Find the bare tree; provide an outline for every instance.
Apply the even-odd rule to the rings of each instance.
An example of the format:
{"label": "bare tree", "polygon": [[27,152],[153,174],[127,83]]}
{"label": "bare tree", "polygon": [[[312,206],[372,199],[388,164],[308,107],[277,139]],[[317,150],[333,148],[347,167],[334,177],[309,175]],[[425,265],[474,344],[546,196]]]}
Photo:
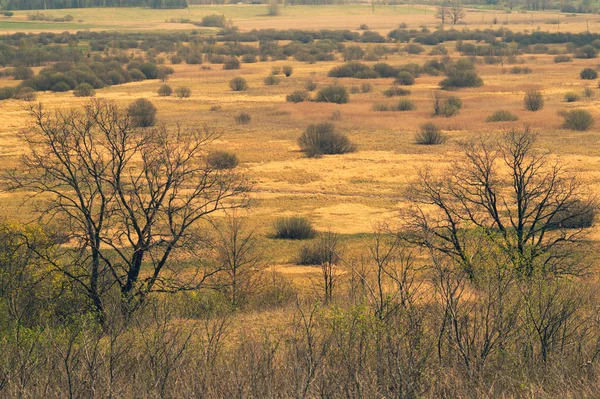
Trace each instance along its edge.
{"label": "bare tree", "polygon": [[450,19],[454,25],[455,25],[461,21],[466,17],[466,12],[460,3],[461,2],[456,2],[451,5],[448,8],[447,14]]}
{"label": "bare tree", "polygon": [[438,6],[437,7],[435,12],[434,15],[436,19],[440,19],[442,25],[444,25],[447,17],[449,16],[449,6],[447,2],[443,2]]}
{"label": "bare tree", "polygon": [[560,161],[554,159],[547,153],[539,153],[534,148],[536,134],[527,127],[523,130],[511,129],[499,142],[483,139],[465,144],[463,148],[463,160],[436,178],[428,171],[421,172],[418,180],[409,191],[409,199],[415,203],[406,219],[410,232],[404,237],[412,242],[452,257],[473,278],[476,272],[475,268],[484,250],[491,245],[505,253],[516,271],[523,276],[532,276],[536,271],[559,274],[581,272],[582,262],[574,262],[575,246],[581,242],[585,226],[590,226],[595,208],[594,200],[582,198],[577,179],[568,175]]}
{"label": "bare tree", "polygon": [[210,214],[221,209],[245,206],[244,181],[230,170],[212,170],[204,161],[206,145],[219,137],[219,132],[209,128],[185,130],[179,127],[172,129],[162,126],[152,129],[136,129],[129,114],[110,102],[95,100],[79,110],[48,112],[40,105],[31,109],[34,126],[22,135],[29,152],[23,158],[24,169],[11,174],[12,188],[26,190],[46,200],[40,216],[43,221],[58,219],[70,234],[70,244],[62,247],[61,262],[54,261],[54,266],[86,294],[101,317],[104,312],[103,296],[113,287],[117,286],[126,309],[132,310],[151,292],[169,292],[198,288],[212,272],[198,266],[198,272],[185,280],[177,274],[176,260],[196,252],[203,240],[201,221]]}
{"label": "bare tree", "polygon": [[260,286],[265,266],[262,255],[257,248],[257,243],[253,231],[247,231],[243,219],[236,215],[228,215],[225,226],[216,226],[217,239],[214,245],[217,255],[218,268],[222,271],[217,277],[217,288],[226,294],[232,306],[237,307],[243,306],[248,300],[250,295]]}

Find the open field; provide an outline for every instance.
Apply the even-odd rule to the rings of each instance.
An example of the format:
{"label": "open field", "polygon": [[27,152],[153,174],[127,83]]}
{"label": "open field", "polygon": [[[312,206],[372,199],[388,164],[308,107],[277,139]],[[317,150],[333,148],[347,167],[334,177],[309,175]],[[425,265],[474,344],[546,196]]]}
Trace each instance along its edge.
{"label": "open field", "polygon": [[[452,181],[451,168],[465,159],[464,143],[500,138],[508,129],[530,127],[537,133],[536,149],[549,156],[542,169],[555,161],[562,162],[567,177],[577,176],[584,199],[594,199],[600,190],[600,79],[581,79],[582,69],[600,70],[599,58],[576,58],[576,45],[548,44],[544,46],[508,44],[516,55],[491,57],[461,55],[457,41],[445,41],[436,46],[423,44],[421,54],[409,54],[403,42],[363,43],[358,40],[336,43],[332,61],[299,62],[294,56],[278,61],[273,54],[230,70],[207,58],[228,47],[215,40],[177,42],[170,53],[137,47],[118,47],[118,40],[106,39],[107,47],[89,51],[87,40],[50,42],[58,48],[82,48],[82,62],[101,70],[103,56],[131,75],[129,64],[149,59],[174,71],[163,81],[157,77],[96,88],[95,97],[124,107],[143,97],[156,106],[158,120],[171,128],[208,126],[222,133],[206,150],[233,152],[241,162],[234,168],[250,182],[249,207],[238,211],[254,234],[261,265],[248,273],[261,272],[256,297],[239,306],[224,295],[226,284],[211,275],[200,291],[187,287],[171,297],[162,293],[140,299],[140,311],[126,301],[122,283],[106,272],[106,302],[114,305],[115,320],[98,320],[98,353],[117,342],[140,355],[123,361],[120,376],[136,373],[135,384],[153,386],[143,393],[126,379],[119,381],[122,397],[179,397],[174,392],[201,397],[253,397],[248,391],[221,388],[222,381],[239,383],[261,365],[277,365],[262,374],[283,379],[266,389],[251,387],[266,397],[397,397],[561,397],[594,397],[599,384],[600,326],[597,311],[600,222],[583,227],[585,264],[593,272],[582,278],[546,272],[507,271],[528,255],[527,251],[505,255],[499,226],[479,226],[463,215],[465,242],[476,248],[477,278],[467,274],[467,263],[434,256],[431,247],[395,249],[388,264],[376,257],[374,232],[383,225],[404,233],[403,215],[413,203],[407,196],[425,169],[443,181]],[[197,22],[205,15],[223,14],[243,32],[258,29],[347,29],[358,33],[361,23],[384,36],[404,22],[408,29],[435,30],[439,23],[431,6],[286,6],[280,16],[268,17],[266,4],[264,5],[193,6],[183,10],[120,9],[71,9],[43,11],[54,17],[73,15],[72,23],[27,21],[27,11],[17,11],[11,19],[0,17],[0,33],[55,31],[78,31],[171,32],[215,35],[219,30],[171,21],[182,17]],[[383,62],[395,67],[443,60],[445,68],[470,59],[484,85],[445,91],[439,88],[445,73],[418,75],[407,96],[385,97],[384,91],[395,86],[395,78],[332,78],[328,72],[344,63],[344,49],[357,46],[369,54],[380,54],[377,60],[357,60],[368,67]],[[91,99],[57,91],[37,91],[35,103],[14,98],[0,101],[0,155],[3,170],[22,170],[26,147],[19,132],[35,127],[30,107],[39,102],[48,110],[82,109]],[[507,12],[471,9],[457,29],[508,29],[519,32],[599,32],[600,15],[550,12]],[[325,266],[297,264],[302,246],[319,241],[274,239],[274,222],[284,216],[303,216],[312,222],[317,231],[337,233],[342,261],[336,258],[335,297],[321,296]],[[330,122],[356,145],[356,152],[310,158],[301,151],[297,139],[313,123]],[[161,286],[168,288],[170,273],[194,276],[197,266],[219,250],[198,233],[198,243],[183,243]],[[0,219],[16,223],[32,221],[42,207],[45,195],[27,200],[23,191],[0,193]],[[347,104],[310,101],[296,103],[285,101],[293,91],[304,90],[309,80],[317,84],[310,97],[329,85],[343,85],[351,94]],[[108,257],[115,257],[115,271],[128,269],[115,254],[127,247],[110,229],[122,222],[131,234],[134,217],[128,214],[107,229]],[[463,108],[451,117],[433,116],[434,93],[461,98]],[[584,132],[564,128],[564,112],[586,109],[597,122]],[[434,122],[448,138],[440,145],[417,145],[415,135],[426,122]],[[204,45],[202,65],[172,61],[179,49]],[[402,390],[381,376],[384,365],[401,380],[419,381],[421,391]],[[535,113],[524,109],[525,92],[540,90],[545,106]],[[69,342],[67,327],[55,344],[53,326],[43,326],[56,354]],[[188,99],[157,94],[163,84],[192,90]],[[144,380],[146,364],[190,373],[176,378],[157,372]],[[306,377],[306,391],[280,394],[295,376]],[[276,67],[292,66],[291,76],[277,74],[280,84],[268,85],[263,81]],[[487,123],[486,118],[499,110],[511,111],[519,120]],[[406,111],[378,111],[374,108],[396,105],[402,99],[410,99],[416,108]],[[0,78],[0,90],[19,85],[6,68]],[[247,79],[248,90],[232,91],[229,82],[238,76]],[[147,246],[160,253],[169,233],[161,233]],[[77,333],[87,337],[88,324],[94,326],[100,310],[83,321]],[[141,268],[143,279],[151,276],[153,255],[147,255]],[[327,395],[327,383],[339,377],[337,396]],[[493,174],[490,180],[505,182],[504,193],[519,185]],[[342,381],[335,371],[361,364]],[[543,341],[546,331],[536,323],[549,323],[553,340]],[[200,357],[176,346],[182,342],[199,350]],[[51,71],[52,76],[70,73],[68,64]],[[109,211],[120,216],[128,201],[121,202]],[[244,112],[252,117],[247,124],[238,123],[235,117]],[[44,262],[44,267],[63,270],[62,257],[54,264]],[[331,354],[331,365],[311,351]],[[363,395],[362,390],[375,385],[386,388]],[[210,215],[219,224],[226,220],[222,212]],[[50,310],[39,316],[63,321]],[[349,379],[369,374],[350,388]],[[555,55],[568,56],[568,62],[555,63]],[[47,65],[32,67],[36,78]],[[49,282],[62,289],[68,279]],[[125,326],[122,331],[111,330],[111,322]],[[548,228],[548,236],[562,230],[562,226]],[[202,387],[184,385],[204,378]],[[564,100],[568,93],[577,94],[575,102]],[[37,371],[53,368],[50,359]],[[47,386],[65,386],[60,378]],[[466,40],[467,44],[484,45],[484,41]],[[219,373],[219,382],[205,375]],[[162,392],[157,387],[162,378],[166,381]],[[35,232],[21,235],[31,241]],[[250,47],[265,44],[244,41]],[[291,41],[279,40],[281,48]]]}

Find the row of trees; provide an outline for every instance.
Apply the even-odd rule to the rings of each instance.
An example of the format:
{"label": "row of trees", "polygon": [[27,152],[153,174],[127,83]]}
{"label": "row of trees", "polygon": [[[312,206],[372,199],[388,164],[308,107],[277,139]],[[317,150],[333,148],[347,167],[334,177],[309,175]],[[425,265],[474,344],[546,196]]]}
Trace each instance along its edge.
{"label": "row of trees", "polygon": [[165,8],[187,8],[187,0],[4,0],[2,3],[2,8],[8,10],[37,10],[54,9],[77,8],[110,7],[147,7],[160,9]]}

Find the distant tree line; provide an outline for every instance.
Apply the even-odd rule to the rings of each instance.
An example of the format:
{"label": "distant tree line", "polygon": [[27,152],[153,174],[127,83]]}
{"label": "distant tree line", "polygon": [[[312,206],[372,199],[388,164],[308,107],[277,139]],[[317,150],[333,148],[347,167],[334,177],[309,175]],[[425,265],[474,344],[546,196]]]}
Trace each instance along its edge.
{"label": "distant tree line", "polygon": [[78,8],[109,7],[147,7],[157,9],[182,8],[187,8],[187,0],[6,0],[2,2],[2,8],[9,10],[28,10],[51,9]]}

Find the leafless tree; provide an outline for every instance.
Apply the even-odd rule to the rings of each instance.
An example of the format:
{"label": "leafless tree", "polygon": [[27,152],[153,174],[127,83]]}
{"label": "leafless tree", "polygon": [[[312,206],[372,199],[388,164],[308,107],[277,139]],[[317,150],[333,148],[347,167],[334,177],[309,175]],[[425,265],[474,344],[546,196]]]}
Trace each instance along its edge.
{"label": "leafless tree", "polygon": [[582,240],[584,231],[591,223],[595,209],[595,201],[582,198],[578,179],[568,175],[560,161],[552,158],[550,154],[535,151],[536,134],[527,127],[522,130],[510,129],[499,142],[485,138],[463,145],[462,160],[436,178],[427,170],[420,173],[418,181],[410,188],[408,197],[415,204],[405,218],[410,233],[404,236],[409,241],[450,256],[473,278],[481,255],[486,248],[493,246],[508,256],[509,261],[520,275],[531,276],[536,272],[560,274],[581,272],[586,263],[574,261],[575,249]]}
{"label": "leafless tree", "polygon": [[437,7],[434,15],[436,19],[440,19],[442,26],[446,21],[446,20],[449,16],[449,6],[447,2],[443,2],[438,6]]}
{"label": "leafless tree", "polygon": [[455,25],[461,21],[466,17],[466,12],[460,3],[461,2],[456,2],[454,3],[448,7],[448,16],[454,25]]}
{"label": "leafless tree", "polygon": [[11,173],[11,188],[27,190],[33,194],[29,197],[47,200],[39,217],[44,221],[58,219],[70,234],[70,243],[62,248],[61,262],[54,261],[54,266],[87,295],[100,316],[104,313],[103,297],[113,287],[118,287],[126,311],[133,309],[151,292],[168,292],[198,288],[212,272],[200,266],[195,274],[185,279],[178,275],[176,260],[195,252],[203,241],[202,222],[210,214],[221,209],[245,206],[244,181],[231,170],[212,170],[204,161],[206,145],[220,136],[218,131],[210,128],[190,129],[160,127],[152,129],[135,128],[128,113],[112,103],[95,99],[81,110],[47,112],[41,104],[31,109],[33,126],[22,134],[28,152],[23,158],[24,169]]}
{"label": "leafless tree", "polygon": [[225,225],[216,225],[216,239],[214,245],[218,266],[222,272],[216,278],[217,289],[224,291],[233,307],[243,306],[248,300],[252,293],[257,290],[264,276],[263,272],[266,264],[257,246],[256,239],[253,232],[247,230],[243,219],[235,214],[227,215]]}

